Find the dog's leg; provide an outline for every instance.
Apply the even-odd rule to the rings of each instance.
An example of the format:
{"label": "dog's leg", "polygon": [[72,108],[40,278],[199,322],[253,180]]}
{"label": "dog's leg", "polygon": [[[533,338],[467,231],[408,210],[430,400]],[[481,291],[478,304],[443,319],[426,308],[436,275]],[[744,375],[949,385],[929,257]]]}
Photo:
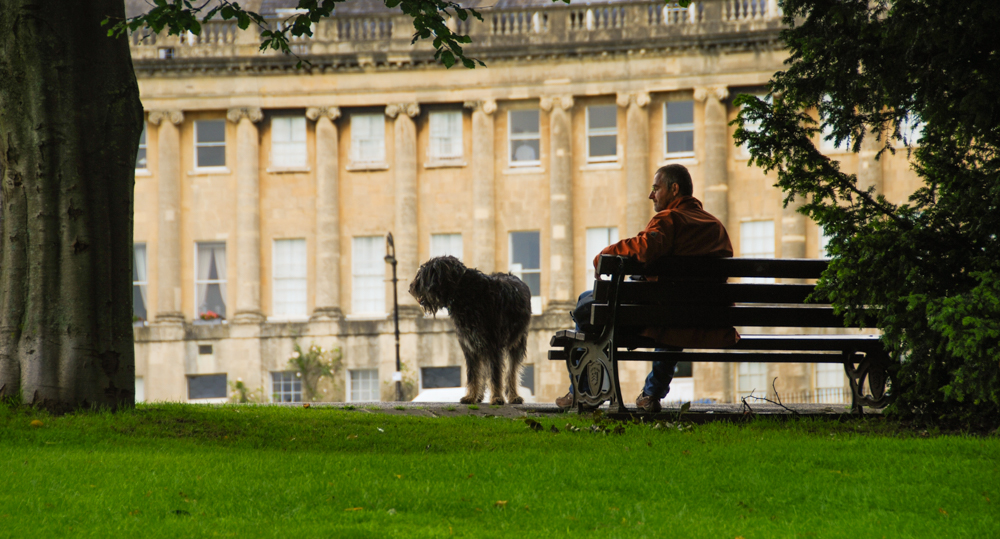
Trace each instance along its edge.
{"label": "dog's leg", "polygon": [[503,386],[504,362],[504,354],[502,349],[492,350],[488,352],[488,365],[490,377],[491,405],[505,405]]}
{"label": "dog's leg", "polygon": [[526,354],[527,340],[527,332],[525,331],[520,335],[515,343],[507,350],[508,362],[509,360],[506,383],[506,394],[508,402],[512,404],[521,404],[525,401],[519,396],[518,390],[523,363]]}
{"label": "dog's leg", "polygon": [[484,372],[483,374],[484,361],[482,357],[475,353],[464,339],[460,339],[459,343],[465,357],[467,370],[467,392],[465,396],[460,399],[460,403],[467,404],[473,404],[482,402],[485,390],[483,384]]}

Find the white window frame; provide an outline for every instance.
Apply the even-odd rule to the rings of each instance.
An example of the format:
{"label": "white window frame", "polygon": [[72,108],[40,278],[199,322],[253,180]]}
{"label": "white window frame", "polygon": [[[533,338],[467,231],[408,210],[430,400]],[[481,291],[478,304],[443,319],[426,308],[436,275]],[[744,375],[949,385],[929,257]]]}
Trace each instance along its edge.
{"label": "white window frame", "polygon": [[[145,242],[135,242],[133,250],[133,262],[136,266],[137,280],[133,280],[133,288],[140,287],[140,296],[142,297],[146,313],[146,321],[149,318],[150,308],[148,300],[148,250]],[[139,270],[140,258],[139,253],[141,248],[141,271]],[[133,307],[133,317],[135,314],[134,305]]]}
{"label": "white window frame", "polygon": [[[761,126],[759,121],[749,121],[744,124],[744,130],[755,133],[760,131]],[[740,155],[745,159],[750,157],[749,151],[747,146],[745,143],[740,145]],[[763,99],[766,103],[770,104],[774,101],[770,96],[762,95],[755,95],[755,97]]]}
{"label": "white window frame", "polygon": [[815,393],[817,403],[843,403],[845,395],[845,387],[846,377],[843,365],[838,363],[816,363],[814,371]]}
{"label": "white window frame", "polygon": [[[376,256],[371,253],[379,254],[384,248],[385,237],[381,236],[354,236],[352,240],[352,317],[373,318],[380,318],[386,315],[385,278],[385,265],[383,256]],[[372,286],[372,290],[377,290],[380,297],[362,300],[359,293],[359,285]],[[373,257],[370,264],[361,264],[363,258],[366,254]],[[377,288],[371,285],[376,281],[379,283]],[[363,301],[370,303],[371,308],[364,304]],[[369,242],[373,245],[366,246],[362,244]]]}
{"label": "white window frame", "polygon": [[[819,145],[821,151],[829,153],[850,153],[852,140],[850,136],[845,139],[838,144],[833,140],[827,138],[832,136],[833,130],[832,126],[828,124],[826,120],[821,118],[821,125]],[[829,96],[825,96],[821,99],[825,102],[830,102]]]}
{"label": "white window frame", "polygon": [[[461,110],[431,111],[428,116],[428,133],[429,137],[428,152],[428,158],[432,161],[440,161],[459,160],[464,156],[464,147],[463,130],[464,116]],[[446,144],[448,149],[443,149]]]}
{"label": "white window frame", "polygon": [[[749,220],[740,223],[740,258],[775,258],[775,224],[774,220]],[[747,283],[775,283],[775,278],[758,278],[742,278],[742,282]],[[760,230],[769,230],[770,234],[756,234],[757,230],[752,230],[756,225],[761,225]],[[754,245],[750,242],[759,242],[763,249],[753,249]],[[770,242],[766,241],[770,237]],[[770,246],[769,250],[766,248]]]}
{"label": "white window frame", "polygon": [[[695,157],[696,154],[694,148],[690,151],[669,152],[668,139],[669,132],[691,132],[693,141],[695,136],[694,111],[694,100],[677,100],[663,103],[663,151],[664,159],[671,159]],[[692,106],[692,123],[680,123],[670,124],[668,116],[668,103],[679,103],[682,102],[690,102]]]}
{"label": "white window frame", "polygon": [[[618,132],[617,128],[618,124],[618,114],[617,105],[613,104],[611,105],[594,105],[586,107],[585,114],[586,135],[587,145],[586,154],[588,163],[606,163],[618,161]],[[615,127],[611,128],[591,128],[589,121],[591,109],[596,107],[609,108],[615,108]],[[599,136],[611,136],[615,136],[615,154],[608,156],[591,156],[591,138]]]}
{"label": "white window frame", "polygon": [[[295,403],[298,402],[303,402],[304,396],[302,388],[302,383],[300,374],[296,371],[271,371],[271,385],[270,402],[278,403],[289,402]],[[276,382],[282,384],[289,380],[292,385],[290,392],[285,392],[283,387],[275,389]],[[281,398],[276,399],[275,396],[282,397],[287,394],[291,396],[291,400],[285,400]],[[280,375],[280,380],[275,380],[275,375]]]}
{"label": "white window frame", "polygon": [[919,146],[919,140],[923,135],[924,124],[911,113],[907,113],[900,123],[899,133],[902,138],[897,138],[895,142],[897,147],[915,147]]}
{"label": "white window frame", "polygon": [[431,234],[430,239],[430,258],[442,256],[452,256],[462,261],[463,259],[463,238],[461,233],[443,233],[439,234]]}
{"label": "white window frame", "polygon": [[[523,281],[525,274],[539,274],[539,294],[541,294],[541,238],[540,231],[532,230],[516,230],[508,232],[508,250],[509,272]],[[524,269],[521,263],[513,263],[513,256],[514,252],[513,245],[513,238],[514,233],[522,233],[525,232],[536,232],[539,236],[539,268]],[[531,304],[532,314],[542,314],[543,307],[541,295],[535,296],[531,296]]]}
{"label": "white window frame", "polygon": [[[350,159],[352,164],[359,165],[384,164],[386,159],[385,132],[385,118],[383,113],[357,113],[351,115],[351,140]],[[362,117],[371,122],[368,126],[379,132],[372,133],[367,137],[362,137],[360,133],[360,125]],[[372,155],[361,155],[361,146],[362,142],[377,142],[377,148]]]}
{"label": "white window frame", "polygon": [[139,152],[142,152],[142,160],[146,162],[143,166],[139,166],[139,161],[138,152],[136,161],[135,170],[145,172],[148,170],[148,157],[147,122],[143,120],[143,125],[138,148]]}
{"label": "white window frame", "polygon": [[[302,116],[284,115],[271,117],[271,127],[270,131],[271,141],[270,159],[271,167],[275,169],[306,169],[308,165],[308,154],[306,118]],[[283,140],[276,135],[280,124],[287,134],[287,140]]]}
{"label": "white window frame", "polygon": [[[226,136],[228,128],[224,119],[208,119],[206,120],[198,120],[194,121],[194,162],[196,171],[206,171],[210,172],[215,171],[228,171],[226,151]],[[220,142],[199,142],[199,126],[207,122],[221,122],[223,126],[223,140]],[[203,148],[219,147],[223,147],[223,165],[198,166],[199,158],[199,148]]]}
{"label": "white window frame", "polygon": [[[585,264],[588,269],[588,279],[591,273],[590,270],[592,262],[603,249],[618,242],[619,240],[619,231],[618,227],[593,227],[586,229],[586,255]],[[610,276],[601,276],[602,279],[610,279]]]}
{"label": "white window frame", "polygon": [[749,396],[752,390],[754,397],[766,398],[768,385],[768,371],[766,363],[755,363],[739,362],[737,368],[737,391],[740,398]]}
{"label": "white window frame", "polygon": [[[381,400],[380,397],[378,369],[350,369],[347,371],[346,382],[347,389],[345,395],[347,402],[377,402]],[[360,388],[354,386],[358,383],[354,380],[354,374],[369,376],[374,372],[374,380],[358,380],[369,384],[368,388]],[[362,393],[366,389],[370,391],[367,395]],[[373,397],[374,398],[365,398],[363,397]]]}
{"label": "white window frame", "polygon": [[[227,295],[227,284],[228,273],[227,268],[223,267],[222,272],[225,274],[226,278],[199,280],[198,268],[199,264],[199,247],[203,245],[221,245],[226,255],[226,260],[228,260],[228,251],[226,242],[214,241],[205,241],[203,242],[195,242],[194,249],[194,285],[193,289],[194,299],[194,320],[200,320],[200,315],[198,301],[198,286],[203,284],[207,286],[212,284],[216,284],[220,285],[220,291],[227,310],[227,314],[226,318],[228,318],[229,305]],[[219,271],[219,265],[217,260],[217,274]]]}
{"label": "white window frame", "polygon": [[819,231],[817,239],[818,247],[817,258],[824,259],[831,259],[830,255],[827,249],[831,237],[827,235],[822,227],[819,227]]}
{"label": "white window frame", "polygon": [[[537,109],[513,109],[508,111],[507,123],[508,127],[508,148],[507,154],[508,164],[510,168],[531,167],[541,167],[541,113]],[[514,133],[513,130],[512,114],[520,112],[528,111],[531,110],[538,113],[539,122],[535,132],[529,133]],[[538,142],[538,152],[537,159],[533,160],[514,160],[513,151],[516,141],[523,141],[534,140]]]}
{"label": "white window frame", "polygon": [[[272,245],[272,284],[271,288],[272,298],[272,318],[284,320],[308,319],[308,254],[306,240],[301,238],[290,238],[288,239],[274,239]],[[280,298],[279,292],[285,289],[284,284],[298,284],[301,288],[301,309],[279,309],[279,302],[283,305],[290,303]],[[280,259],[285,256],[293,256],[300,257],[300,263],[293,270],[294,275],[285,275],[283,266],[289,266]]]}

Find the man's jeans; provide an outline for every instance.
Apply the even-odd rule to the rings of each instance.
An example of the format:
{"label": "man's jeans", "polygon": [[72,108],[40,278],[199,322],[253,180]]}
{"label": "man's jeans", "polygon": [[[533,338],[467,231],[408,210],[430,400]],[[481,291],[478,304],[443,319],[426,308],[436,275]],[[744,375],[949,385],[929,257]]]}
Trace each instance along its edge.
{"label": "man's jeans", "polygon": [[[669,392],[669,387],[676,369],[677,361],[653,361],[651,372],[647,375],[643,390],[644,394],[660,399],[664,398]],[[576,331],[594,334],[595,328],[589,323],[592,307],[594,302],[593,291],[586,291],[579,296],[577,306],[571,314],[576,324]],[[671,347],[666,348],[657,348],[656,351],[678,351],[682,349]],[[583,380],[581,387],[582,391],[587,391],[586,380]],[[573,393],[572,377],[570,377],[569,393]]]}

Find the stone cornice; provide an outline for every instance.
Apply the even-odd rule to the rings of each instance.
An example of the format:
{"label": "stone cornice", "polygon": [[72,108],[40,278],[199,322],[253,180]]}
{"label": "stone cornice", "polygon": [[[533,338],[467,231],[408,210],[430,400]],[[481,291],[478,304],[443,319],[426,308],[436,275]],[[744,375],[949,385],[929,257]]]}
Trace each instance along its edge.
{"label": "stone cornice", "polygon": [[316,121],[321,117],[325,117],[333,121],[337,120],[341,115],[340,107],[336,106],[328,106],[326,107],[313,107],[307,108],[305,114],[308,119],[312,121]]}
{"label": "stone cornice", "polygon": [[263,118],[263,114],[260,107],[241,107],[237,108],[231,108],[227,113],[227,118],[231,123],[238,123],[244,117],[254,123],[260,122]]}

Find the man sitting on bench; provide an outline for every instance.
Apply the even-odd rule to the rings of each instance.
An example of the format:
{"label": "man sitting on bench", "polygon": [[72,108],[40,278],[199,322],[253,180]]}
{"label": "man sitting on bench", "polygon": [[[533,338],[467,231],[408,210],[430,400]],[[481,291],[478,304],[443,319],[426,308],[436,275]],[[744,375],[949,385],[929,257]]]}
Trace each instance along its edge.
{"label": "man sitting on bench", "polygon": [[[656,171],[649,199],[653,201],[656,213],[644,230],[634,237],[625,239],[605,248],[594,260],[595,270],[601,255],[620,255],[633,257],[642,263],[648,264],[664,256],[732,257],[733,249],[725,227],[719,220],[704,210],[701,202],[692,196],[693,188],[691,176],[684,166],[675,164],[662,167]],[[640,333],[673,350],[688,348],[733,346],[740,338],[734,328],[696,329],[648,327]],[[654,361],[642,391],[636,400],[637,407],[645,412],[654,413],[661,411],[660,400],[667,395],[676,365],[675,361]],[[578,331],[591,332],[595,329],[589,326],[593,292],[589,291],[581,295],[573,315]],[[556,405],[567,410],[574,405],[574,392],[571,384],[568,395],[556,399]],[[655,280],[656,276],[648,276],[647,280]]]}

